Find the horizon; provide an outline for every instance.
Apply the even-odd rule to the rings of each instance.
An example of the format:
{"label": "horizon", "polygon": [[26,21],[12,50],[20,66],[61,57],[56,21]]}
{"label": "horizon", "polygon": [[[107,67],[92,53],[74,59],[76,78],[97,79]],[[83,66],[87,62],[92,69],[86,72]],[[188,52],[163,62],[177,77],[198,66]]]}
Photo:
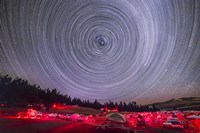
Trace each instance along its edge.
{"label": "horizon", "polygon": [[[129,101],[127,102],[123,101],[115,102],[118,104],[121,102],[123,103],[125,102],[127,104],[130,102],[136,102],[136,104],[141,105],[145,105],[143,106],[147,105],[151,105],[165,102],[172,100],[180,99],[189,98],[200,98],[200,96],[192,96],[188,97],[180,97],[172,98],[161,101],[157,101],[150,103],[145,104],[141,104],[136,101]],[[28,80],[28,85],[29,84],[33,86],[33,85],[38,86],[43,90],[49,89],[50,90],[56,89],[58,93],[62,94],[64,96],[66,95],[71,97],[72,99],[76,98],[80,99],[79,97],[73,97],[67,94],[64,94],[60,93],[58,89],[56,88],[42,88],[40,87],[42,86],[35,84],[31,84]],[[104,104],[111,102],[109,101],[102,102],[97,99],[93,99],[95,100],[89,100],[89,102],[94,102],[96,100],[102,104],[102,105],[106,105]],[[10,77],[10,76],[6,74],[7,75],[1,75],[0,73],[0,77],[8,76],[8,78],[11,78],[11,82],[12,81],[19,78],[20,79],[20,77],[14,77],[16,78]],[[85,100],[86,101],[89,99],[81,99],[82,102],[83,101]],[[21,78],[23,81],[27,81],[26,79]],[[116,103],[114,102],[116,101],[110,101],[112,102]]]}

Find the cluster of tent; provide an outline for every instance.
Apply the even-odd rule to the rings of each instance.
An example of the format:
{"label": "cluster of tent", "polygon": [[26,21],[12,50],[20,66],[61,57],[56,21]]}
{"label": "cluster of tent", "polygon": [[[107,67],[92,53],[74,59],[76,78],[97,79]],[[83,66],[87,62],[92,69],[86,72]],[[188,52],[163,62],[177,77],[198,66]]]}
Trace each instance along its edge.
{"label": "cluster of tent", "polygon": [[134,129],[137,127],[163,127],[178,129],[187,130],[196,132],[200,132],[200,112],[193,112],[195,111],[190,112],[172,111],[160,111],[158,112],[142,112],[126,113],[122,115],[123,114],[117,113],[110,113],[106,115],[107,120],[105,124],[100,126],[100,129],[106,130],[111,129],[122,129],[125,131],[129,132],[133,131],[131,132],[135,131],[130,129]]}
{"label": "cluster of tent", "polygon": [[60,119],[65,120],[76,121],[89,122],[93,122],[94,120],[93,121],[93,116],[91,115],[85,115],[87,116],[80,114],[76,113],[72,114],[64,113],[50,113],[38,111],[31,108],[23,112],[19,112],[17,115],[17,118],[21,118],[34,119]]}
{"label": "cluster of tent", "polygon": [[74,113],[76,114],[69,114],[49,113],[44,113],[32,109],[28,109],[26,112],[22,112],[18,113],[18,118],[30,118],[34,119],[39,118],[58,118],[64,120],[78,121],[85,122],[90,122],[97,125],[99,130],[112,129],[119,128],[124,130],[128,130],[133,129],[137,127],[162,127],[175,128],[186,129],[195,131],[200,132],[200,112],[191,112],[171,111],[147,112],[140,112],[126,113],[122,114],[117,112],[110,112],[102,117],[106,119],[102,119],[101,123],[97,122],[100,117],[100,115],[92,116],[94,115],[87,115],[87,116],[80,114]]}
{"label": "cluster of tent", "polygon": [[160,111],[158,112],[151,112],[133,113],[128,113],[124,115],[126,119],[130,126],[134,127],[141,126],[140,124],[138,124],[141,119],[146,123],[142,125],[144,126],[147,127],[161,127],[176,128],[200,131],[200,112],[191,111],[191,112],[172,111]]}

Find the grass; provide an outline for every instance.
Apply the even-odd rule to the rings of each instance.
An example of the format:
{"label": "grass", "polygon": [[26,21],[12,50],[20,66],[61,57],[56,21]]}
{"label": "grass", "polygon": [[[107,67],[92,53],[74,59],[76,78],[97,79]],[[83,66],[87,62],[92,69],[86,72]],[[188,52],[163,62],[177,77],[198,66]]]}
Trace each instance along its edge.
{"label": "grass", "polygon": [[102,112],[100,111],[102,110],[98,110],[91,108],[82,107],[76,106],[65,106],[61,107],[57,107],[51,110],[54,112],[65,113],[71,113],[69,114],[74,113],[76,113],[86,115],[91,115],[89,114],[94,115]]}

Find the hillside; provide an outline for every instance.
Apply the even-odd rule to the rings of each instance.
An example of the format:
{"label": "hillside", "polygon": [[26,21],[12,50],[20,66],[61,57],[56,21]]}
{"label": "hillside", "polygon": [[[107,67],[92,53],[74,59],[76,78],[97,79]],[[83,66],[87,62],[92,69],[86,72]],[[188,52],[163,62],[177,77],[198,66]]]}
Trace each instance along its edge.
{"label": "hillside", "polygon": [[[168,110],[172,110],[174,109],[181,110],[185,111],[183,110],[199,110],[200,112],[200,97],[185,97],[183,98],[179,98],[173,99],[166,101],[162,102],[154,103],[155,106],[161,109]],[[151,104],[149,105],[154,105],[152,104]]]}

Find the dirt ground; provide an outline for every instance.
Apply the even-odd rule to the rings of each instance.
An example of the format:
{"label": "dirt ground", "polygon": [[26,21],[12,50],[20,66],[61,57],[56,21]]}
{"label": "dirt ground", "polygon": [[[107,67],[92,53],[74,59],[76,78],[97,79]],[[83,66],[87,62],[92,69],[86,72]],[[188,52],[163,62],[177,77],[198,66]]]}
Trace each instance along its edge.
{"label": "dirt ground", "polygon": [[70,124],[70,123],[66,121],[58,120],[37,119],[27,119],[9,118],[0,118],[0,133],[45,133],[49,132],[53,129],[57,127],[60,127],[65,125]]}
{"label": "dirt ground", "polygon": [[[100,130],[102,131],[97,130],[98,125],[94,125],[81,122],[75,122],[63,120],[53,119],[26,119],[8,118],[0,118],[0,133],[107,133],[112,133],[113,131],[116,133],[118,132],[121,133],[119,129],[111,130]],[[186,132],[179,130],[175,130],[163,128],[137,128],[131,131],[135,131],[132,133],[186,133]]]}

